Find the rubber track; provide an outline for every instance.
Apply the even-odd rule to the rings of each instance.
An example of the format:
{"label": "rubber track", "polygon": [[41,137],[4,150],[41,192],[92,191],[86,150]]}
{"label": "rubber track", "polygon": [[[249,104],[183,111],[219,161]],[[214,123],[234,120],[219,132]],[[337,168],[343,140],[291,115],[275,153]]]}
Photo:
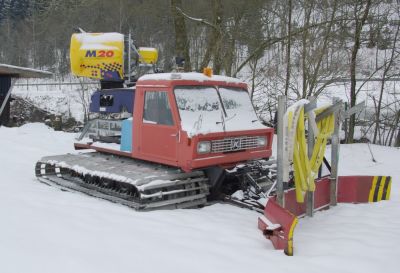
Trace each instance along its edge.
{"label": "rubber track", "polygon": [[81,192],[99,198],[122,204],[138,210],[168,209],[197,207],[206,204],[206,197],[209,192],[208,181],[203,172],[182,173],[176,169],[142,161],[97,153],[83,153],[83,154],[46,157],[37,162],[35,170],[38,181],[61,188]]}

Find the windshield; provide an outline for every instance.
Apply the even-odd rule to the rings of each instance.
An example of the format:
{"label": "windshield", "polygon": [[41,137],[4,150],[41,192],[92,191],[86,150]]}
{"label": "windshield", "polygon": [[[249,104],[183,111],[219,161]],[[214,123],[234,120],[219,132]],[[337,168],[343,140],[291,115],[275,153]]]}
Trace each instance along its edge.
{"label": "windshield", "polygon": [[215,131],[215,130],[219,131],[222,129],[219,122],[221,122],[222,108],[216,88],[210,87],[200,87],[196,86],[194,87],[177,87],[175,90],[175,96],[181,120],[182,129],[190,133],[195,133],[193,134],[204,132],[205,128]]}
{"label": "windshield", "polygon": [[175,96],[181,120],[182,129],[190,136],[215,132],[236,131],[265,128],[258,120],[248,94],[246,90],[233,88],[221,87],[217,90],[215,87],[199,86],[180,86],[175,88]]}
{"label": "windshield", "polygon": [[246,123],[247,122],[254,122],[258,120],[249,96],[248,91],[241,89],[220,87],[219,91],[222,101],[224,107],[227,115],[227,120],[234,119],[236,120],[236,117],[240,117],[240,122]]}

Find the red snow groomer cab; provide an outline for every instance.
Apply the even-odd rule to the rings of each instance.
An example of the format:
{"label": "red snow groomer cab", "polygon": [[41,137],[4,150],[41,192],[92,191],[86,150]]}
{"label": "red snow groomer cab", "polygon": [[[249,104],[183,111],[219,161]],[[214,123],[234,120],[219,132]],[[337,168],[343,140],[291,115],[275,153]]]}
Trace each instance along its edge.
{"label": "red snow groomer cab", "polygon": [[179,167],[184,171],[188,171],[215,166],[233,168],[237,163],[257,159],[267,158],[271,156],[271,149],[273,130],[261,124],[255,112],[247,90],[247,85],[236,79],[220,76],[213,76],[209,77],[199,73],[157,74],[143,76],[137,83],[134,108],[133,127],[133,142],[132,157]]}
{"label": "red snow groomer cab", "polygon": [[84,153],[76,155],[43,158],[40,162],[43,168],[47,168],[46,177],[61,182],[47,170],[59,167],[64,180],[70,180],[68,176],[79,177],[79,187],[98,191],[115,196],[110,190],[119,194],[118,198],[128,199],[119,195],[128,193],[129,201],[139,209],[162,207],[186,207],[205,203],[210,189],[213,194],[221,197],[221,187],[229,189],[223,193],[232,193],[240,188],[247,189],[250,183],[260,191],[263,185],[256,184],[260,177],[265,185],[267,168],[261,166],[271,155],[273,129],[265,126],[258,119],[248,93],[246,84],[236,78],[198,73],[159,73],[145,75],[138,79],[135,87],[97,90],[93,95],[90,108],[91,118],[75,146],[76,149],[94,149],[97,153]]}

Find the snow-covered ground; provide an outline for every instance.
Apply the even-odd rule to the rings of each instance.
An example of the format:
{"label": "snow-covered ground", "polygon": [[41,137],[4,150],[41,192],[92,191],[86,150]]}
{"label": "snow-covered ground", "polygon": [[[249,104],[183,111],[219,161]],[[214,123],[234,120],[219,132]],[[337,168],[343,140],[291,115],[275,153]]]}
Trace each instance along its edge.
{"label": "snow-covered ground", "polygon": [[377,162],[373,163],[367,146],[363,144],[341,145],[340,174],[355,174],[392,175],[393,179],[391,200],[378,203],[361,205],[341,204],[328,211],[316,213],[314,218],[301,219],[295,231],[295,256],[287,257],[280,251],[274,250],[271,243],[263,237],[257,228],[257,213],[223,204],[217,204],[200,209],[145,212],[137,212],[126,207],[76,193],[64,192],[37,182],[34,176],[34,162],[43,156],[71,152],[74,135],[51,130],[41,124],[28,124],[19,128],[0,128],[1,151],[0,156],[0,273],[17,272],[75,272],[94,273],[108,272],[262,272],[290,272],[325,273],[352,272],[372,273],[380,272],[391,273],[398,272],[398,260],[400,252],[400,167],[400,150],[395,148],[371,146]]}

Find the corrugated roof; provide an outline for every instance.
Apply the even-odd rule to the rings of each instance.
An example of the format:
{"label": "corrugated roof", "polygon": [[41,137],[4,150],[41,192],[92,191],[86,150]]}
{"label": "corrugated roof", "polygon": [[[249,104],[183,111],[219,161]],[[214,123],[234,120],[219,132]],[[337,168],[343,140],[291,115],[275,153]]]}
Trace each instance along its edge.
{"label": "corrugated roof", "polygon": [[51,77],[53,74],[50,72],[39,70],[29,68],[10,65],[4,64],[0,64],[0,76],[9,76],[21,78],[42,78]]}

